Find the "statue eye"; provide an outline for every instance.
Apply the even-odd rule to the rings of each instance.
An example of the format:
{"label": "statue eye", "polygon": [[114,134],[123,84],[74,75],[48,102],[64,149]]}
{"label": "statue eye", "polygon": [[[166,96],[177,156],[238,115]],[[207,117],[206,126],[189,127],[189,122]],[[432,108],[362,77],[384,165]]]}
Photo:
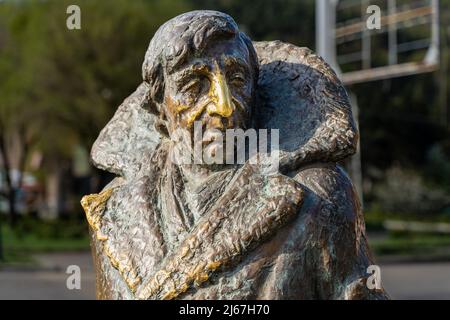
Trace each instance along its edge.
{"label": "statue eye", "polygon": [[239,72],[237,73],[232,74],[230,78],[230,82],[233,84],[241,85],[245,83],[246,78],[245,77],[242,73]]}
{"label": "statue eye", "polygon": [[181,91],[185,93],[192,92],[197,92],[199,91],[200,83],[200,79],[194,79],[190,81],[181,88]]}

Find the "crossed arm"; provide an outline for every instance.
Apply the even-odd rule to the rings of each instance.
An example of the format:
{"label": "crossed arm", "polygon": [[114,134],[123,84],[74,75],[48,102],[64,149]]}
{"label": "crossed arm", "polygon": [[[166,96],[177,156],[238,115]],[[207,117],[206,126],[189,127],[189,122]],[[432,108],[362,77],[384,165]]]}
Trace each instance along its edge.
{"label": "crossed arm", "polygon": [[249,165],[245,165],[238,178],[219,200],[216,204],[199,222],[189,235],[172,254],[166,257],[161,264],[159,270],[144,280],[134,293],[137,299],[173,299],[194,286],[197,286],[209,279],[213,273],[234,263],[244,254],[272,235],[289,220],[295,216],[303,200],[303,191],[295,181],[283,175],[266,176],[259,173],[256,167]]}

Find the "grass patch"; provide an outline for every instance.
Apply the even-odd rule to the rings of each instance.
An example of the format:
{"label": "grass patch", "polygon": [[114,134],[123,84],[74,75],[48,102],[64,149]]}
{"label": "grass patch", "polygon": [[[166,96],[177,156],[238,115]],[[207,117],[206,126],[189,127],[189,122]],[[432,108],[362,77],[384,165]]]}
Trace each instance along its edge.
{"label": "grass patch", "polygon": [[436,214],[418,214],[410,213],[412,214],[398,213],[389,213],[373,210],[368,211],[364,212],[364,218],[367,230],[372,231],[385,231],[383,224],[385,220],[392,220],[411,221],[424,222],[437,223],[439,222],[450,223],[450,214],[446,213]]}
{"label": "grass patch", "polygon": [[[395,234],[391,234],[382,239],[374,239],[369,242],[372,249],[378,255],[403,255],[426,256],[440,255],[446,252],[450,253],[450,235],[428,234],[406,233],[397,233]],[[447,258],[450,259],[450,254]]]}
{"label": "grass patch", "polygon": [[383,223],[387,220],[395,220],[437,223],[439,222],[450,223],[450,215],[446,213],[438,214],[412,214],[387,213],[374,210],[365,212],[364,217],[366,225],[366,229],[370,232],[378,233],[384,236],[372,238],[369,235],[369,244],[374,253],[379,256],[385,256],[394,255],[415,257],[419,259],[437,259],[441,260],[443,259],[450,260],[450,234],[427,233],[409,232],[395,232],[386,230]]}
{"label": "grass patch", "polygon": [[71,220],[63,220],[45,221],[30,219],[22,219],[14,229],[3,221],[1,225],[1,229],[4,257],[4,261],[0,263],[4,265],[26,264],[33,264],[32,254],[39,253],[65,251],[74,251],[89,250],[89,237],[87,224],[83,221]]}

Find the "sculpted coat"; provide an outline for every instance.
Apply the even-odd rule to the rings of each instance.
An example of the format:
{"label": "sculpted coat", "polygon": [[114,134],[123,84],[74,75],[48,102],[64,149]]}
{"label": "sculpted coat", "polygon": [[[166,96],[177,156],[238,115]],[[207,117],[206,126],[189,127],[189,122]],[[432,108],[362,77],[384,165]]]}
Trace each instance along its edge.
{"label": "sculpted coat", "polygon": [[[161,26],[151,41],[143,65],[143,82],[131,96],[126,99],[100,134],[91,151],[93,165],[118,175],[100,194],[86,196],[81,200],[90,226],[97,279],[97,298],[103,299],[383,299],[387,297],[382,288],[371,290],[366,286],[368,266],[374,264],[367,242],[361,208],[350,179],[337,163],[355,152],[358,136],[345,90],[333,71],[323,60],[308,49],[277,41],[252,43],[228,15],[213,11],[194,11],[176,17]],[[204,130],[249,129],[279,129],[279,159],[277,171],[268,173],[260,163],[245,162],[233,164],[178,164],[172,160],[177,141],[173,133],[179,128],[185,129],[191,140],[195,120]],[[210,146],[214,139],[203,138],[202,145]]]}

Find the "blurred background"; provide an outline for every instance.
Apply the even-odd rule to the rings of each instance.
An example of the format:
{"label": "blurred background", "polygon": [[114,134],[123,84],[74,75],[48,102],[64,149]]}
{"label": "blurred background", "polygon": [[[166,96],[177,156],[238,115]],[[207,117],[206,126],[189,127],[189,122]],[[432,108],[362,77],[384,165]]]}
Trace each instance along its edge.
{"label": "blurred background", "polygon": [[[360,152],[346,165],[362,198],[369,240],[381,270],[382,283],[394,299],[450,299],[450,119],[448,103],[449,80],[450,0],[431,1],[345,0],[319,4],[312,0],[262,0],[255,2],[232,0],[103,0],[52,1],[0,0],[0,299],[95,299],[94,276],[90,254],[87,224],[79,202],[83,195],[98,192],[113,176],[89,165],[90,147],[117,107],[141,83],[141,66],[146,48],[155,31],[165,21],[183,12],[198,9],[213,9],[228,13],[253,40],[281,40],[316,50],[338,71],[350,95],[360,130]],[[70,265],[80,265],[82,280],[81,290],[68,290],[66,269]],[[368,5],[377,5],[381,10],[381,29],[369,30],[365,27]],[[66,9],[73,3],[81,8],[81,30],[68,30]]]}

